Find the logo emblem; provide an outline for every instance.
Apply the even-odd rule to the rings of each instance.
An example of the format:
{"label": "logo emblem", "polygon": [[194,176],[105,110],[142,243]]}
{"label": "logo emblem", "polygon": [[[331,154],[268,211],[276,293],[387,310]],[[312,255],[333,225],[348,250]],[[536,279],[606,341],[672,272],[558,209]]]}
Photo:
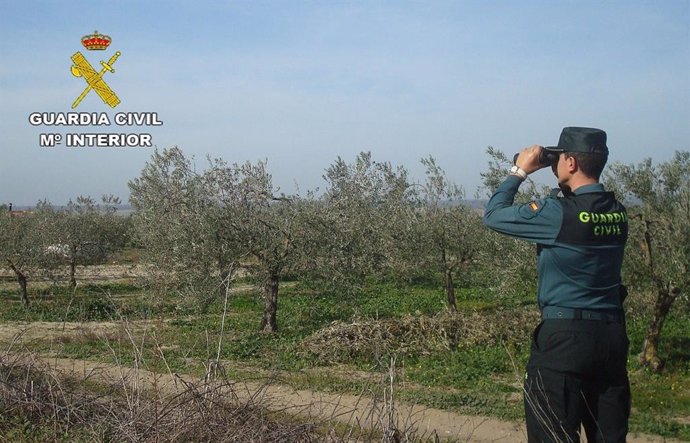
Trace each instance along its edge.
{"label": "logo emblem", "polygon": [[[72,105],[72,109],[76,108],[92,89],[104,102],[112,108],[116,107],[121,101],[106,83],[103,77],[106,71],[115,72],[112,66],[117,59],[122,54],[118,50],[107,62],[101,61],[102,69],[97,73],[81,52],[77,51],[71,58],[74,64],[71,67],[72,74],[76,77],[83,77],[87,83],[87,87],[84,90],[77,98]],[[82,37],[82,44],[88,50],[104,50],[111,44],[111,40],[110,36],[99,34],[96,30],[93,35],[89,35]]]}

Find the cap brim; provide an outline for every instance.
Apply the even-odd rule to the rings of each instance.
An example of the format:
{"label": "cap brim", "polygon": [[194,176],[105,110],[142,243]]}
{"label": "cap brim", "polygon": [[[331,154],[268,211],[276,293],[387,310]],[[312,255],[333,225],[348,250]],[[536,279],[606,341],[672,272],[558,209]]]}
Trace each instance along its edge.
{"label": "cap brim", "polygon": [[548,151],[557,152],[564,152],[564,149],[560,148],[559,148],[556,146],[544,146],[543,149]]}

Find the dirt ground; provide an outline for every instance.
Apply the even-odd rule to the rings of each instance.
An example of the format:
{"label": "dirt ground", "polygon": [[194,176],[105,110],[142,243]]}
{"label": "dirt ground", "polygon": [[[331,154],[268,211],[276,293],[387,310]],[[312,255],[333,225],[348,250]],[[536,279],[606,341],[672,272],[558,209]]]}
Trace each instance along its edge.
{"label": "dirt ground", "polygon": [[[242,382],[235,385],[235,393],[240,396],[255,396],[260,392],[269,409],[306,417],[328,420],[333,419],[345,424],[359,423],[363,426],[380,426],[381,420],[388,420],[391,412],[388,405],[378,403],[365,395],[358,396],[345,394],[338,395],[308,390],[297,390],[287,386],[273,383],[267,384]],[[491,417],[463,415],[448,411],[416,405],[412,405],[396,402],[393,413],[399,427],[405,429],[411,426],[417,429],[417,433],[429,437],[435,434],[442,439],[482,443],[489,442],[526,442],[524,423],[499,420]],[[26,353],[21,358],[38,360],[50,368],[63,374],[87,378],[97,377],[106,382],[117,380],[133,386],[154,385],[173,394],[185,384],[180,381],[191,382],[198,381],[189,375],[171,374],[156,375],[141,369],[135,369],[84,360],[68,359],[36,355]],[[107,335],[119,331],[124,325],[115,322],[59,323],[39,322],[16,322],[0,324],[0,342],[8,343],[25,344],[33,339],[43,339],[64,340],[84,334]],[[677,441],[646,435],[632,435],[627,438],[629,443],[656,443]],[[128,328],[146,328],[146,321],[129,323]],[[0,359],[16,358],[16,353],[5,352]],[[12,345],[12,349],[21,349]]]}
{"label": "dirt ground", "polygon": [[[95,282],[110,281],[114,282],[127,281],[132,281],[150,275],[148,266],[140,264],[103,264],[99,265],[76,266],[76,277],[79,282]],[[52,270],[34,270],[26,273],[30,283],[28,284],[38,284],[49,281],[68,281],[69,277],[67,266],[63,266]],[[0,267],[0,281],[10,283],[16,286],[16,276],[13,271],[7,268]]]}

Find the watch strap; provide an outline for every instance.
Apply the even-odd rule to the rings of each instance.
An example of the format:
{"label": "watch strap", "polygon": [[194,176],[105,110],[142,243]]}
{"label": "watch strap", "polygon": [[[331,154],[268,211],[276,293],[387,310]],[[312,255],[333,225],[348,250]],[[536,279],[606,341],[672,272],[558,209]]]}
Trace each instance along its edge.
{"label": "watch strap", "polygon": [[519,176],[522,180],[526,179],[528,175],[525,171],[515,164],[510,170],[511,174]]}

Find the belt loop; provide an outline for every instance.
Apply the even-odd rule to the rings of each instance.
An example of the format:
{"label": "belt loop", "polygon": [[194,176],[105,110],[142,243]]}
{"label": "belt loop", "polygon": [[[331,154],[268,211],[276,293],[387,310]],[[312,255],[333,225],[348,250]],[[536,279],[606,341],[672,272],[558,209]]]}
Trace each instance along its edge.
{"label": "belt loop", "polygon": [[582,311],[583,310],[575,308],[577,309],[573,309],[573,319],[578,320],[582,320]]}

